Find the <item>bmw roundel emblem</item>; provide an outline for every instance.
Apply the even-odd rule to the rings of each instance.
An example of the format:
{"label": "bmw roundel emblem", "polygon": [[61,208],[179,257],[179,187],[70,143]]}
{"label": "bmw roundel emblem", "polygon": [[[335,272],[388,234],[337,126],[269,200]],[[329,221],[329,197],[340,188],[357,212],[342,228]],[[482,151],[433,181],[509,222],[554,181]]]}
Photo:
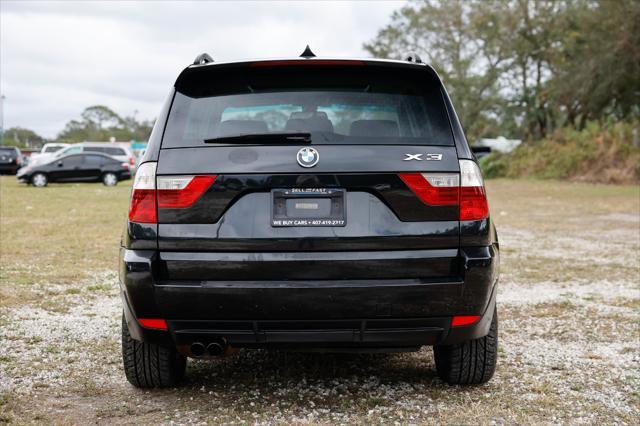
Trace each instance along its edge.
{"label": "bmw roundel emblem", "polygon": [[297,154],[297,161],[300,166],[307,168],[314,167],[318,163],[319,159],[319,154],[317,150],[313,148],[309,147],[305,147],[300,149]]}

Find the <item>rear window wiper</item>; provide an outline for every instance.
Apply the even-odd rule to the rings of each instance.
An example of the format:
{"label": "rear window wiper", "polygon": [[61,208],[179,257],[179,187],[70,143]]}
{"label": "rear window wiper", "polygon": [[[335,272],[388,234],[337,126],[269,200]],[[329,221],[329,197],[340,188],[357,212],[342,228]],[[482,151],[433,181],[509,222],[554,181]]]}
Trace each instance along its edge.
{"label": "rear window wiper", "polygon": [[258,142],[262,144],[278,144],[287,141],[299,143],[311,143],[311,134],[303,132],[276,132],[274,133],[240,134],[240,135],[227,136],[205,139],[203,143],[212,143],[249,144],[253,142]]}

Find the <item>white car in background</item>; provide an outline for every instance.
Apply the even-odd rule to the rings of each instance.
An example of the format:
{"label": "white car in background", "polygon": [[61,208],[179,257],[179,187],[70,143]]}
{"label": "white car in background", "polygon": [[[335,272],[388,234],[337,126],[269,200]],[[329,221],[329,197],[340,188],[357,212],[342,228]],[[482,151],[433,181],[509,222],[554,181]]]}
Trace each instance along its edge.
{"label": "white car in background", "polygon": [[56,152],[69,146],[69,144],[65,143],[45,143],[40,152],[31,154],[29,161],[34,163],[45,163],[49,159],[53,158]]}
{"label": "white car in background", "polygon": [[132,174],[134,173],[136,166],[136,160],[130,149],[126,146],[121,144],[109,142],[81,142],[83,143],[72,144],[54,153],[53,155],[42,162],[38,158],[38,164],[54,160],[70,154],[74,154],[86,152],[96,152],[108,155],[124,163],[128,163]]}

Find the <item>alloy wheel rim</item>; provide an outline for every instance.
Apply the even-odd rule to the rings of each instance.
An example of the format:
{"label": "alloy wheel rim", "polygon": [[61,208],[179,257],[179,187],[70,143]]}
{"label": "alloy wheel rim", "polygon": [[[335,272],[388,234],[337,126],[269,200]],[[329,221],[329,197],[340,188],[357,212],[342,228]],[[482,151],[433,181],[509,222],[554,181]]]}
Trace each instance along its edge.
{"label": "alloy wheel rim", "polygon": [[46,179],[43,175],[39,174],[34,177],[34,185],[39,186],[44,186],[45,182],[46,184]]}
{"label": "alloy wheel rim", "polygon": [[116,181],[116,179],[115,175],[111,174],[107,174],[104,179],[106,184],[110,186],[115,185]]}

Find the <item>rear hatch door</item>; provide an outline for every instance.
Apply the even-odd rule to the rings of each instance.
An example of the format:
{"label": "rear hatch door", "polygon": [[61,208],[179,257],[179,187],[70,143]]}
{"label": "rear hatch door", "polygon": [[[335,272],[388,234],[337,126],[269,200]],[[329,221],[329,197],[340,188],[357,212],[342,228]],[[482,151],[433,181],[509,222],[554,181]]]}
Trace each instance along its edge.
{"label": "rear hatch door", "polygon": [[[157,172],[158,194],[158,243],[165,265],[164,280],[207,280],[384,279],[407,278],[440,280],[457,275],[459,234],[457,194],[459,166],[438,78],[429,69],[415,65],[404,67],[348,61],[325,63],[258,63],[232,67],[188,69],[179,79],[160,150]],[[199,193],[186,196],[187,204],[176,203],[182,187]]]}

